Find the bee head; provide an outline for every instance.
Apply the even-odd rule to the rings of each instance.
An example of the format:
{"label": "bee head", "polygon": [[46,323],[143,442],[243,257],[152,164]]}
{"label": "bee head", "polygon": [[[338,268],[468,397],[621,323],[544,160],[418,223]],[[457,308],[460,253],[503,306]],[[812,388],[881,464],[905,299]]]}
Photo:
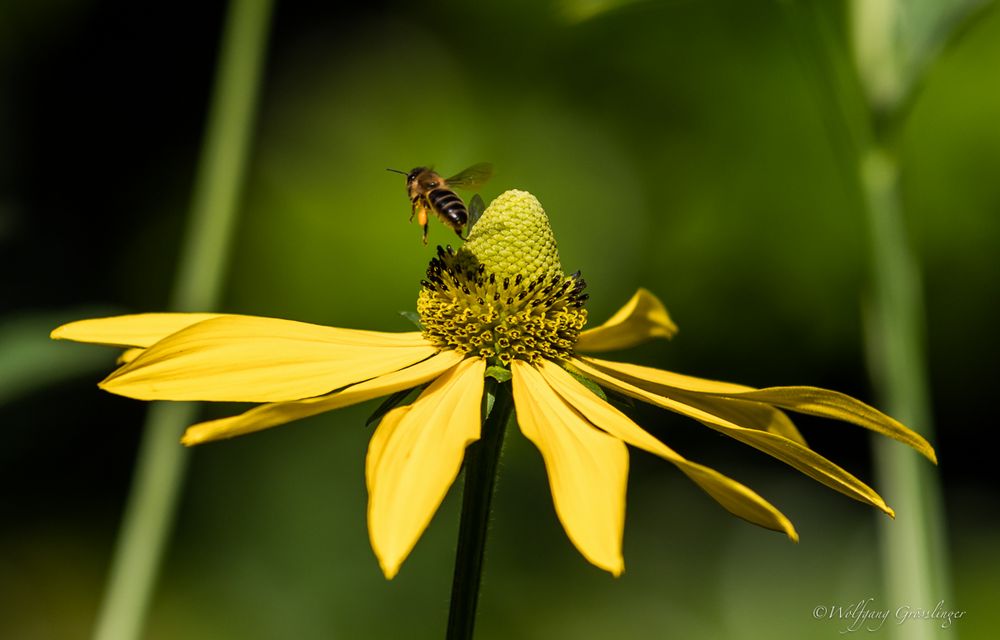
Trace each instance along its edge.
{"label": "bee head", "polygon": [[427,171],[428,171],[428,167],[416,167],[411,170],[407,175],[407,184],[409,185],[413,183],[418,177],[418,176]]}

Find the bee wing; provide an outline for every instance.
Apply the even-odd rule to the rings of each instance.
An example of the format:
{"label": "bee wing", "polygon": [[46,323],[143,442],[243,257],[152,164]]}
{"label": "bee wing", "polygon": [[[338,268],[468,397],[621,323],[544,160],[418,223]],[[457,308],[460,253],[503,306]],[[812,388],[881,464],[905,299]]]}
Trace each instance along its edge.
{"label": "bee wing", "polygon": [[467,235],[471,232],[474,226],[478,221],[482,215],[486,207],[484,202],[480,195],[477,192],[470,200],[468,206],[468,218]]}
{"label": "bee wing", "polygon": [[466,169],[453,177],[446,179],[446,181],[450,187],[467,189],[474,188],[484,183],[491,177],[493,170],[493,165],[490,163],[478,163]]}

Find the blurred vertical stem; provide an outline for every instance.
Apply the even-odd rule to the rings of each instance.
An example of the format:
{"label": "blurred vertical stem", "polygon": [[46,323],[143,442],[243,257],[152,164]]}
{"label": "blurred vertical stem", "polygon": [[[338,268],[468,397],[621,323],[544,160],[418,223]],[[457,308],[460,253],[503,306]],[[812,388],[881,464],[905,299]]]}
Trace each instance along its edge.
{"label": "blurred vertical stem", "polygon": [[462,510],[446,636],[446,640],[470,640],[473,636],[492,499],[505,430],[514,406],[510,382],[496,383],[488,379],[488,394],[494,397],[492,407],[483,423],[481,440],[469,447],[466,456]]}
{"label": "blurred vertical stem", "polygon": [[[231,0],[225,23],[207,127],[200,156],[186,233],[170,306],[173,311],[207,311],[216,307],[220,299],[236,217],[238,197],[242,186],[272,8],[272,0]],[[156,403],[150,408],[108,580],[94,634],[96,640],[131,640],[140,637],[173,522],[189,455],[178,443],[184,428],[196,419],[196,406],[190,403]]]}
{"label": "blurred vertical stem", "polygon": [[[932,440],[930,394],[924,350],[924,310],[920,267],[906,231],[899,184],[898,134],[919,77],[900,51],[898,24],[903,11],[896,0],[855,0],[847,5],[851,18],[848,36],[855,48],[853,61],[832,27],[823,7],[808,0],[798,0],[787,4],[793,15],[792,26],[800,50],[813,68],[806,72],[817,82],[824,115],[848,184],[855,190],[868,227],[871,298],[864,311],[866,352],[870,374],[887,412]],[[930,608],[947,596],[948,575],[940,485],[937,471],[912,451],[874,439],[874,457],[878,486],[897,513],[896,521],[880,520],[881,557],[885,605]],[[918,629],[895,625],[890,632],[912,638],[934,631],[928,624]]]}
{"label": "blurred vertical stem", "polygon": [[[862,156],[859,172],[866,199],[871,247],[873,298],[867,324],[868,355],[873,378],[890,414],[930,439],[932,429],[928,382],[923,347],[924,342],[922,286],[918,261],[910,249],[905,230],[899,194],[899,167],[892,150],[876,144]],[[881,553],[887,605],[932,608],[939,600],[947,598],[947,572],[940,488],[936,470],[913,453],[875,440],[874,449],[878,485],[897,512],[897,520],[880,523]],[[936,630],[925,624],[921,629],[893,629],[896,635],[908,638],[930,637]]]}
{"label": "blurred vertical stem", "polygon": [[[934,14],[928,5],[916,0],[854,0],[850,7],[850,31],[854,63],[868,109],[869,137],[858,156],[858,178],[863,196],[869,232],[872,298],[866,324],[867,353],[871,375],[889,413],[931,440],[933,430],[925,347],[925,316],[920,265],[907,233],[900,190],[899,132],[918,85],[935,50],[913,27],[916,20]],[[878,484],[898,514],[895,522],[880,522],[882,576],[888,607],[907,606],[930,609],[948,596],[948,575],[941,487],[937,470],[929,466],[914,453],[874,441],[874,458]],[[929,625],[904,630],[897,624],[889,635],[915,640],[931,637],[936,631]]]}

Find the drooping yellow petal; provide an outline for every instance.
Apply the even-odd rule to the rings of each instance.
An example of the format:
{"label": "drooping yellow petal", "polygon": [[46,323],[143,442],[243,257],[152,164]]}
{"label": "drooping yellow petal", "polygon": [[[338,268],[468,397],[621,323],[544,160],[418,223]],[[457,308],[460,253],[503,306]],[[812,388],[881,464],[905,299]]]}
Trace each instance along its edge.
{"label": "drooping yellow petal", "polygon": [[722,393],[733,394],[755,390],[750,386],[701,378],[635,364],[584,357],[583,359],[597,367],[608,371],[616,377],[626,378],[681,390],[702,393]]}
{"label": "drooping yellow petal", "polygon": [[160,340],[129,363],[118,369],[99,385],[107,391],[143,400],[183,400],[277,402],[319,396],[342,387],[406,367],[432,355],[438,350],[424,340],[419,332],[387,333],[341,329],[285,320],[244,316],[223,316],[198,323]]}
{"label": "drooping yellow petal", "polygon": [[223,314],[205,313],[146,313],[81,320],[62,325],[51,332],[50,337],[54,339],[126,347],[148,347],[169,335],[202,321],[219,317]]}
{"label": "drooping yellow petal", "polygon": [[369,493],[368,521],[371,544],[386,577],[391,579],[420,537],[459,472],[467,445],[479,439],[481,424],[480,412],[486,362],[479,358],[467,358],[437,378],[409,407],[396,409],[386,415],[370,442],[366,470]]}
{"label": "drooping yellow petal", "polygon": [[577,358],[570,363],[600,384],[627,395],[695,419],[709,427],[771,455],[831,488],[857,500],[876,507],[894,518],[894,513],[873,489],[834,463],[810,449],[786,437],[765,431],[744,427],[706,411],[677,400],[650,392],[607,374]]}
{"label": "drooping yellow petal", "polygon": [[808,445],[795,425],[785,413],[765,403],[740,399],[743,393],[757,390],[748,386],[706,379],[639,365],[584,357],[583,360],[611,375],[648,391],[676,399],[743,426],[767,431],[784,436],[804,446]]}
{"label": "drooping yellow petal", "polygon": [[848,395],[822,388],[803,386],[790,386],[788,387],[771,387],[742,393],[736,397],[770,404],[801,413],[840,420],[854,424],[899,441],[910,446],[936,464],[936,455],[933,448],[924,438],[889,416],[866,404]]}
{"label": "drooping yellow petal", "polygon": [[239,415],[200,423],[189,427],[182,438],[182,443],[189,446],[259,431],[264,429],[418,386],[434,379],[458,363],[463,357],[453,350],[446,350],[409,367],[356,384],[334,393],[302,400],[261,405]]}
{"label": "drooping yellow petal", "polygon": [[689,461],[637,425],[625,415],[590,391],[559,366],[549,361],[545,361],[538,368],[548,384],[570,405],[579,411],[588,420],[611,435],[625,442],[659,456],[675,465],[731,513],[760,526],[785,533],[792,541],[798,541],[798,536],[791,522],[781,512],[751,489],[708,467]]}
{"label": "drooping yellow petal", "polygon": [[584,360],[617,378],[649,391],[677,399],[745,426],[765,429],[805,444],[795,427],[783,412],[773,407],[849,422],[907,444],[936,464],[936,457],[933,449],[925,439],[889,416],[850,396],[834,391],[808,386],[771,387],[760,389],[729,383],[708,380],[643,366],[584,357]]}
{"label": "drooping yellow petal", "polygon": [[[669,395],[691,406],[696,407],[739,425],[770,432],[787,438],[807,448],[808,444],[788,415],[779,409],[766,404],[719,396],[681,392],[674,392]],[[668,395],[665,391],[646,387],[639,384],[635,385],[664,395]]]}
{"label": "drooping yellow petal", "polygon": [[677,332],[677,328],[659,299],[646,289],[640,288],[628,302],[606,322],[599,326],[581,332],[575,348],[580,351],[589,352],[598,352],[622,349],[638,345],[657,337],[670,338]]}
{"label": "drooping yellow petal", "polygon": [[557,514],[570,540],[588,561],[616,576],[620,575],[624,568],[621,546],[624,525],[628,460],[627,449],[621,441],[595,428],[553,391],[533,365],[515,359],[511,364],[513,392],[518,423],[524,435],[536,445],[543,457]]}

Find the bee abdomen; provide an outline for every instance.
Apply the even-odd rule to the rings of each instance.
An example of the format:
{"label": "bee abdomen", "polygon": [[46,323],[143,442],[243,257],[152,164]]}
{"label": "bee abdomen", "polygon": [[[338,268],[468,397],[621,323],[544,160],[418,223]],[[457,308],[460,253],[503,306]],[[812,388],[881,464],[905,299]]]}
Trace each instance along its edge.
{"label": "bee abdomen", "polygon": [[465,205],[461,198],[449,189],[439,188],[429,192],[427,196],[432,207],[441,217],[454,224],[460,225],[464,225],[468,218],[468,213]]}

